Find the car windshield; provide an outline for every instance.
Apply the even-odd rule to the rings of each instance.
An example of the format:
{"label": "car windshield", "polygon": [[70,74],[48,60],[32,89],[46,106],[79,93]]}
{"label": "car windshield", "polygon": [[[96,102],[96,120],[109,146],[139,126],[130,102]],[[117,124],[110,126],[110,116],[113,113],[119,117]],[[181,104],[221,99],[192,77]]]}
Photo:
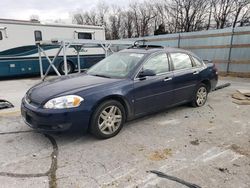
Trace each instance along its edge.
{"label": "car windshield", "polygon": [[98,63],[92,67],[87,71],[87,74],[92,75],[103,77],[114,78],[112,77],[119,78],[124,78],[128,76],[129,74],[140,61],[143,58],[144,54],[136,53],[131,53],[122,52],[118,53],[115,53],[109,56]]}

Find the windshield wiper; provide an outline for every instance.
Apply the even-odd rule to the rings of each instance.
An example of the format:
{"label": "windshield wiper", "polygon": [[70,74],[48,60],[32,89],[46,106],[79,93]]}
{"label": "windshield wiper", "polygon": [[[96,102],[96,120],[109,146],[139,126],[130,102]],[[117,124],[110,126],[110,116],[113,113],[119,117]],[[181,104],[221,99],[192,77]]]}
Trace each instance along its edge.
{"label": "windshield wiper", "polygon": [[96,76],[106,78],[112,78],[110,77],[105,75],[95,74],[92,76]]}

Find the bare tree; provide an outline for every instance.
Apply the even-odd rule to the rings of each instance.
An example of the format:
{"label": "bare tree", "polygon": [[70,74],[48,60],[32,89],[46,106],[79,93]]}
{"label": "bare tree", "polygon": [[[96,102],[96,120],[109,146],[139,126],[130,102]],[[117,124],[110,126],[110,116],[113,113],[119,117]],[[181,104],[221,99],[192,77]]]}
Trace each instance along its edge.
{"label": "bare tree", "polygon": [[151,20],[152,22],[154,17],[155,19],[156,15],[154,14],[153,7],[154,9],[153,4],[148,3],[150,2],[145,1],[144,3],[136,3],[130,4],[130,9],[133,14],[133,21],[135,28],[135,36],[137,37],[141,36],[145,36],[149,35],[149,32],[152,25],[151,24]]}
{"label": "bare tree", "polygon": [[123,37],[130,38],[133,36],[133,12],[130,10],[126,10],[128,11],[124,11],[122,14],[122,18],[123,26],[122,30],[123,29],[125,33],[124,32]]}
{"label": "bare tree", "polygon": [[138,11],[137,11],[139,7],[139,4],[137,3],[132,3],[134,4],[130,4],[129,6],[133,14],[133,21],[135,28],[135,37],[139,37],[140,35],[140,19]]}
{"label": "bare tree", "polygon": [[241,17],[241,19],[239,19],[240,26],[239,24],[240,28],[241,27],[245,25],[248,26],[250,26],[250,5],[248,4],[245,8],[244,12]]}
{"label": "bare tree", "polygon": [[30,20],[32,21],[39,22],[40,20],[39,15],[36,15],[34,14],[30,16]]}
{"label": "bare tree", "polygon": [[195,0],[197,1],[191,0],[174,0],[169,4],[171,17],[175,18],[176,19],[172,22],[175,26],[175,32],[179,31],[180,32],[188,32],[196,30],[200,30],[204,28],[205,26],[205,21],[208,15],[204,12],[208,7],[209,3],[205,0]]}
{"label": "bare tree", "polygon": [[73,23],[75,23],[81,25],[95,25],[99,24],[97,22],[97,14],[96,16],[95,11],[86,12],[82,12],[82,13],[78,11],[79,12],[74,13],[73,17],[72,20],[73,18]]}
{"label": "bare tree", "polygon": [[111,39],[119,39],[120,37],[121,21],[121,15],[122,17],[121,9],[120,7],[113,5],[111,15],[109,17],[110,26],[111,34]]}
{"label": "bare tree", "polygon": [[248,0],[234,0],[234,10],[233,14],[234,18],[233,23],[233,27],[235,27],[238,22],[244,22],[244,18],[245,20],[248,16],[249,18],[250,1]]}
{"label": "bare tree", "polygon": [[111,38],[110,33],[110,28],[108,26],[108,20],[109,6],[103,1],[99,1],[97,7],[97,12],[98,16],[99,24],[100,25],[105,27],[105,35],[107,39],[110,39]]}
{"label": "bare tree", "polygon": [[146,36],[154,33],[154,31],[159,30],[155,33],[166,33],[187,32],[215,28],[220,29],[226,27],[231,27],[250,25],[250,0],[145,0],[140,3],[136,2],[130,3],[128,7],[122,8],[119,6],[109,6],[102,1],[99,1],[98,5],[93,9],[88,11],[83,11],[79,10],[73,13],[73,22],[79,24],[101,25],[105,26],[106,38],[111,39],[138,37]]}
{"label": "bare tree", "polygon": [[153,9],[155,17],[154,20],[154,26],[156,31],[157,27],[158,26],[163,25],[165,26],[168,21],[169,23],[169,18],[168,11],[169,11],[167,7],[168,7],[166,3],[166,1],[162,1],[158,2],[158,1],[154,3],[153,7],[154,7]]}
{"label": "bare tree", "polygon": [[152,21],[152,19],[156,17],[156,16],[153,11],[153,5],[147,2],[145,3],[140,5],[139,10],[139,11],[141,18],[141,32],[140,36],[145,36],[149,35],[150,22]]}
{"label": "bare tree", "polygon": [[109,8],[107,4],[104,3],[106,2],[100,1],[99,2],[97,6],[97,10],[98,14],[97,12],[99,19],[99,23],[102,25],[106,26],[107,22],[106,24],[107,15],[109,10]]}
{"label": "bare tree", "polygon": [[72,14],[72,23],[82,25],[84,24],[84,20],[81,12],[79,11],[81,10],[78,10],[76,11],[70,14]]}
{"label": "bare tree", "polygon": [[96,8],[97,9],[91,9],[93,10],[82,12],[84,11],[79,10],[73,13],[73,20],[72,18],[73,23],[76,23],[82,25],[84,24],[89,25],[99,25],[106,26],[107,22],[106,24],[108,9],[109,8],[104,2],[100,1],[99,2]]}
{"label": "bare tree", "polygon": [[208,7],[209,9],[209,11],[207,21],[207,23],[206,30],[210,29],[211,24],[212,12],[213,11],[212,0],[209,0],[208,4],[209,3]]}
{"label": "bare tree", "polygon": [[233,6],[234,0],[212,0],[213,12],[214,19],[216,23],[216,27],[217,29],[221,29],[225,27],[229,17],[233,10]]}

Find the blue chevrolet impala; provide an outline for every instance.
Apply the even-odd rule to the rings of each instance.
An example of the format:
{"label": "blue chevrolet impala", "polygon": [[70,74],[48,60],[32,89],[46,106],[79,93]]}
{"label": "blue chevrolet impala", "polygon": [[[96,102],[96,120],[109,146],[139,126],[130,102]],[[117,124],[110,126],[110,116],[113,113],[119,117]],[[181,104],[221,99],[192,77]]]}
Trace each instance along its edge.
{"label": "blue chevrolet impala", "polygon": [[104,59],[89,69],[86,73],[75,75],[64,76],[41,83],[31,88],[26,94],[22,101],[21,110],[24,121],[31,127],[38,130],[47,131],[61,131],[78,128],[85,131],[89,130],[92,134],[99,138],[109,138],[114,136],[119,133],[126,121],[184,103],[189,103],[193,106],[200,107],[206,103],[208,93],[216,86],[218,78],[216,69],[214,65],[206,65],[201,59],[191,52],[179,49],[171,48],[164,48],[149,46],[140,46],[124,50],[114,54]]}

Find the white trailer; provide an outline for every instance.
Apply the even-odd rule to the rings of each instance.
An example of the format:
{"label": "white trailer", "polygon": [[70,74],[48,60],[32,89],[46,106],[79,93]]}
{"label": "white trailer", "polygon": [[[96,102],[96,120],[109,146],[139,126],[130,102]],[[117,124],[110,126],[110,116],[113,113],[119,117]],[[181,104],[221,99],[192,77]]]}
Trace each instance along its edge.
{"label": "white trailer", "polygon": [[[36,74],[40,72],[39,67],[39,58],[38,49],[36,44],[40,41],[63,39],[75,40],[79,39],[94,40],[105,40],[105,32],[104,27],[99,26],[64,24],[44,24],[37,21],[27,21],[3,19],[0,19],[0,78],[4,77],[21,75]],[[84,69],[88,68],[106,56],[102,48],[84,48],[84,50],[80,52],[80,68]],[[71,72],[78,68],[76,52],[74,48],[69,48],[67,52],[68,71]],[[43,47],[48,57],[52,58],[56,53],[58,46],[49,45]],[[61,52],[58,56],[57,61],[53,63],[62,74],[64,72],[63,57]],[[44,66],[45,71],[49,65],[48,61]],[[46,57],[43,56],[44,61],[46,62]]]}

